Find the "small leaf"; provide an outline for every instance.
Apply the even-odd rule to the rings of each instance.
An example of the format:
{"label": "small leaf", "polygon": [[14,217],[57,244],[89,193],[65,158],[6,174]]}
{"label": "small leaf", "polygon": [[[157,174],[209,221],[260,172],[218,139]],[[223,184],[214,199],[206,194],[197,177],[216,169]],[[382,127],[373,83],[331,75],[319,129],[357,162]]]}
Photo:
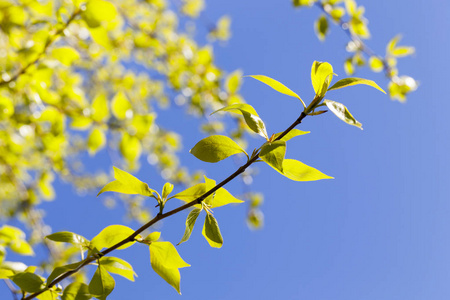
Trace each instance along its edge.
{"label": "small leaf", "polygon": [[43,285],[44,281],[37,275],[33,273],[28,272],[24,272],[22,273],[18,273],[11,277],[10,278],[21,290],[27,292],[32,293],[40,291],[43,287]]}
{"label": "small leaf", "polygon": [[329,100],[325,100],[324,102],[331,111],[340,119],[350,125],[352,125],[362,129],[362,124],[356,120],[344,105],[338,102],[333,101]]}
{"label": "small leaf", "polygon": [[185,262],[179,255],[175,247],[169,242],[154,242],[149,245],[150,253],[150,257],[151,265],[154,271],[159,275],[168,283],[177,290],[177,292],[181,294],[180,289],[180,274],[178,269],[191,266]]}
{"label": "small leaf", "polygon": [[15,274],[14,273],[12,270],[0,268],[0,279],[8,279]]}
{"label": "small leaf", "polygon": [[[295,129],[290,130],[284,137],[279,140],[284,141],[286,142],[291,139],[297,136],[304,135],[310,133],[309,131],[303,131],[293,128]],[[281,132],[276,134],[275,133],[274,139],[276,139],[282,134]]]}
{"label": "small leaf", "polygon": [[306,107],[306,106],[302,99],[297,94],[281,83],[276,80],[266,76],[262,75],[248,75],[248,77],[251,77],[262,82],[271,87],[275,90],[283,94],[294,97],[298,99],[302,102],[303,106]]}
{"label": "small leaf", "polygon": [[47,239],[57,242],[62,242],[69,243],[83,247],[87,246],[89,242],[89,241],[82,236],[74,233],[72,232],[68,232],[64,231],[62,232],[57,232],[46,236]]}
{"label": "small leaf", "polygon": [[24,240],[17,239],[19,240],[17,240],[12,241],[9,245],[10,249],[15,252],[22,255],[34,255],[34,251],[32,247],[29,243]]}
{"label": "small leaf", "polygon": [[250,129],[264,138],[268,139],[266,128],[264,123],[257,113],[255,109],[251,105],[245,104],[234,104],[222,108],[212,113],[211,115],[218,112],[223,111],[227,111],[232,113],[236,113],[240,112],[243,116],[246,123]]}
{"label": "small leaf", "polygon": [[83,12],[82,17],[89,27],[93,28],[98,27],[102,24],[103,21],[110,21],[117,17],[117,11],[114,5],[108,1],[100,0],[92,0],[87,2],[86,8]]}
{"label": "small leaf", "polygon": [[313,87],[316,95],[322,98],[325,94],[328,88],[328,87],[332,80],[333,74],[333,69],[330,64],[326,62],[322,62],[314,61],[311,71],[311,78]]}
{"label": "small leaf", "polygon": [[104,131],[97,127],[92,129],[88,137],[87,142],[87,147],[88,151],[91,156],[94,155],[103,148],[106,144],[106,136]]}
{"label": "small leaf", "polygon": [[124,93],[122,92],[118,92],[112,100],[111,105],[112,112],[115,117],[120,120],[122,120],[131,115],[133,115],[128,111],[132,112],[132,108],[131,104]]}
{"label": "small leaf", "polygon": [[90,294],[94,295],[97,298],[101,299],[105,299],[113,290],[115,286],[115,282],[113,278],[105,269],[102,265],[99,265],[90,282],[88,287]]}
{"label": "small leaf", "polygon": [[182,243],[188,241],[192,233],[193,228],[198,217],[201,211],[202,210],[198,208],[194,208],[188,215],[186,221],[186,226],[184,234],[181,240],[177,245],[179,245]]}
{"label": "small leaf", "polygon": [[[105,228],[96,236],[92,240],[90,244],[90,249],[96,249],[99,251],[104,248],[108,248],[123,240],[133,234],[134,230],[126,226],[120,225],[112,225]],[[116,249],[124,249],[130,247],[135,242],[133,241],[121,246]]]}
{"label": "small leaf", "polygon": [[179,199],[183,201],[188,202],[192,201],[203,195],[206,191],[206,187],[205,183],[199,183],[171,197],[172,198],[174,198]]}
{"label": "small leaf", "polygon": [[106,94],[102,92],[103,93],[100,93],[93,99],[92,104],[92,111],[91,116],[93,120],[99,122],[103,122],[110,117],[109,116],[108,102]]}
{"label": "small leaf", "polygon": [[212,215],[208,214],[207,214],[202,232],[203,235],[208,242],[211,247],[217,248],[221,248],[223,244],[223,240],[218,224],[216,220]]}
{"label": "small leaf", "polygon": [[324,41],[327,34],[329,30],[329,26],[328,21],[326,17],[327,16],[323,14],[316,20],[315,25],[315,29],[317,37],[318,35],[319,40]]}
{"label": "small leaf", "polygon": [[154,242],[159,240],[161,235],[161,232],[153,232],[149,234],[144,240],[146,242],[149,244],[149,243]]}
{"label": "small leaf", "polygon": [[189,152],[202,161],[213,163],[220,161],[230,156],[241,152],[246,154],[245,150],[244,150],[232,140],[226,136],[218,135],[214,135],[201,140],[197,143]]}
{"label": "small leaf", "polygon": [[72,65],[72,63],[80,58],[79,54],[74,48],[70,47],[60,47],[52,50],[51,55],[53,57],[62,63],[63,65],[68,66]]}
{"label": "small leaf", "polygon": [[117,192],[127,194],[139,194],[145,196],[153,196],[152,192],[155,192],[147,186],[149,185],[141,181],[135,177],[128,173],[118,168],[113,167],[114,171],[114,177],[116,180],[105,185],[97,195],[97,196],[107,191]]}
{"label": "small leaf", "polygon": [[375,72],[380,72],[384,69],[384,65],[382,60],[379,58],[375,56],[371,56],[369,60],[369,65],[371,69]]}
{"label": "small leaf", "polygon": [[296,181],[314,181],[324,179],[332,179],[334,178],[324,174],[316,169],[306,165],[301,162],[294,159],[284,159],[283,164],[283,173],[280,173],[290,179]]}
{"label": "small leaf", "polygon": [[163,199],[167,199],[168,196],[172,191],[174,187],[174,185],[168,182],[163,186],[162,197]]}
{"label": "small leaf", "polygon": [[211,208],[214,208],[222,206],[229,204],[236,203],[236,204],[243,203],[244,201],[237,199],[224,188],[220,188],[215,192],[214,199],[213,199],[211,204]]}
{"label": "small leaf", "polygon": [[63,290],[62,300],[88,300],[92,298],[91,294],[90,296],[88,285],[85,284],[81,282],[74,282],[70,284]]}
{"label": "small leaf", "polygon": [[111,273],[119,275],[129,280],[134,282],[134,276],[136,275],[131,265],[127,262],[126,261],[116,257],[112,257],[106,256],[108,257],[102,257],[100,260],[100,265],[104,267],[106,271],[110,272]]}
{"label": "small leaf", "polygon": [[81,262],[83,261],[79,262],[62,266],[56,267],[51,273],[47,279],[47,285],[51,283],[56,279],[58,278],[63,274],[69,271],[74,270],[80,266],[83,262]]}
{"label": "small leaf", "polygon": [[270,166],[278,170],[278,171],[283,172],[283,161],[285,156],[286,150],[286,142],[284,141],[278,140],[280,141],[275,141],[271,143],[269,143],[269,142],[262,146],[260,154],[260,158]]}
{"label": "small leaf", "polygon": [[341,80],[340,80],[333,85],[333,86],[328,89],[328,91],[334,90],[342,88],[349,86],[352,86],[362,84],[374,87],[375,88],[386,94],[386,92],[381,88],[373,81],[365,79],[359,78],[346,78]]}
{"label": "small leaf", "polygon": [[404,57],[412,54],[415,52],[415,48],[414,47],[400,46],[402,47],[397,47],[392,50],[391,55],[395,57]]}

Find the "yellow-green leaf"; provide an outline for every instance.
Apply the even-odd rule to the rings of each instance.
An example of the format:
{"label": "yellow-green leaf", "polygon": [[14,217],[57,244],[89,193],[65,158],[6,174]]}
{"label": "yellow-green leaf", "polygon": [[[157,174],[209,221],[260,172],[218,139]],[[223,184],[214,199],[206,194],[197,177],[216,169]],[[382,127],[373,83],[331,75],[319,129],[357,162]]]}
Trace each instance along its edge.
{"label": "yellow-green leaf", "polygon": [[94,155],[103,148],[106,144],[106,137],[105,132],[101,129],[96,127],[92,129],[88,137],[87,142],[87,147],[88,151],[91,156]]}
{"label": "yellow-green leaf", "polygon": [[49,285],[53,281],[58,278],[63,274],[69,271],[77,269],[83,262],[81,261],[82,262],[75,263],[57,267],[53,270],[47,279],[47,283],[45,284]]}
{"label": "yellow-green leaf", "polygon": [[301,162],[294,159],[283,159],[283,173],[278,172],[290,179],[296,181],[314,181],[324,179],[332,179],[334,178],[324,174],[316,169],[309,166]]}
{"label": "yellow-green leaf", "polygon": [[111,106],[112,112],[115,117],[120,120],[122,120],[126,118],[127,117],[131,117],[132,115],[132,107],[130,102],[126,96],[123,92],[118,92],[115,96],[112,101]]}
{"label": "yellow-green leaf", "polygon": [[46,236],[47,239],[57,242],[61,242],[70,243],[74,245],[82,246],[83,247],[87,246],[89,242],[87,239],[80,235],[70,232],[62,231],[64,232],[57,232]]}
{"label": "yellow-green leaf", "polygon": [[127,194],[137,194],[145,196],[152,196],[154,191],[154,190],[150,189],[147,183],[145,183],[128,173],[118,168],[113,167],[114,171],[114,177],[116,180],[105,185],[98,194],[97,196],[104,192],[109,191],[122,193]]}
{"label": "yellow-green leaf", "polygon": [[216,220],[212,215],[208,214],[207,214],[202,232],[203,235],[211,247],[217,248],[221,248],[223,244],[223,240],[218,224]]}
{"label": "yellow-green leaf", "polygon": [[319,40],[324,41],[329,29],[328,19],[327,19],[326,15],[323,14],[316,20],[315,25],[315,29],[317,37],[318,35]]}
{"label": "yellow-green leaf", "polygon": [[362,124],[355,119],[345,106],[341,103],[330,100],[325,100],[324,102],[331,111],[340,119],[350,125],[352,125],[362,129]]}
{"label": "yellow-green leaf", "polygon": [[[93,238],[90,244],[90,249],[96,249],[99,251],[104,248],[108,248],[123,240],[133,234],[134,230],[126,226],[120,225],[110,225],[102,230],[100,233]],[[129,242],[116,249],[124,249],[129,247],[134,244],[134,240],[133,242]]]}
{"label": "yellow-green leaf", "polygon": [[371,69],[375,72],[380,72],[384,69],[384,65],[382,60],[379,58],[375,56],[371,56],[369,60],[369,65]]}
{"label": "yellow-green leaf", "polygon": [[89,292],[89,289],[87,285],[81,282],[74,282],[70,284],[63,290],[62,300],[88,300],[92,298],[92,297]]}
{"label": "yellow-green leaf", "polygon": [[168,196],[172,191],[174,187],[174,185],[168,182],[163,186],[162,197],[163,199],[167,199]]}
{"label": "yellow-green leaf", "polygon": [[31,293],[37,292],[43,288],[44,281],[37,275],[33,273],[27,272],[24,272],[16,274],[13,276],[9,278],[23,291]]}
{"label": "yellow-green leaf", "polygon": [[113,290],[115,286],[115,282],[113,278],[105,269],[102,265],[99,265],[90,282],[88,287],[90,294],[94,295],[96,298],[105,299]]}
{"label": "yellow-green leaf", "polygon": [[106,271],[107,271],[111,273],[119,275],[129,280],[134,282],[134,276],[136,275],[131,265],[127,262],[126,261],[116,257],[112,257],[106,256],[107,257],[102,257],[100,260],[100,265],[104,267]]}
{"label": "yellow-green leaf", "polygon": [[268,142],[262,146],[260,154],[260,158],[270,166],[281,172],[283,172],[283,161],[285,156],[286,150],[286,142],[284,141],[278,140],[280,141]]}
{"label": "yellow-green leaf", "polygon": [[218,135],[214,135],[201,140],[197,143],[189,152],[202,161],[213,163],[220,161],[232,155],[237,154],[242,152],[246,154],[245,150],[243,149],[232,140],[226,136]]}
{"label": "yellow-green leaf", "polygon": [[233,113],[241,113],[243,116],[246,123],[250,129],[264,138],[268,139],[266,128],[264,123],[257,113],[255,109],[251,105],[247,104],[234,104],[222,108],[212,113],[213,114],[222,111],[227,111]]}
{"label": "yellow-green leaf", "polygon": [[149,245],[150,253],[150,257],[151,265],[154,271],[159,275],[168,283],[177,290],[177,292],[181,294],[180,289],[180,274],[178,269],[191,266],[185,262],[179,255],[175,247],[169,242],[154,242]]}
{"label": "yellow-green leaf", "polygon": [[108,1],[100,0],[90,0],[86,5],[85,9],[82,14],[82,17],[89,27],[99,27],[103,21],[110,21],[117,17],[117,12],[116,8],[113,4]]}
{"label": "yellow-green leaf", "polygon": [[104,122],[109,116],[108,102],[107,97],[105,93],[100,93],[93,99],[92,104],[92,111],[91,116],[94,121],[100,122]]}
{"label": "yellow-green leaf", "polygon": [[199,183],[173,196],[170,197],[173,198],[179,199],[183,201],[188,202],[192,201],[203,195],[206,191],[206,187],[205,183]]}
{"label": "yellow-green leaf", "polygon": [[271,87],[275,90],[283,94],[294,97],[300,100],[304,106],[306,106],[302,99],[294,92],[284,85],[276,80],[266,76],[262,75],[248,75],[248,77],[251,77],[262,82]]}
{"label": "yellow-green leaf", "polygon": [[[279,140],[287,142],[289,140],[297,136],[304,135],[310,133],[309,131],[303,131],[293,128],[295,129],[290,130],[284,137]],[[281,132],[276,134],[275,133],[274,139],[278,138],[282,133]]]}
{"label": "yellow-green leaf", "polygon": [[333,86],[328,89],[329,91],[338,89],[350,86],[358,85],[361,84],[371,86],[377,89],[386,94],[386,92],[374,82],[374,81],[361,78],[346,78],[341,80],[340,80],[333,85]]}
{"label": "yellow-green leaf", "polygon": [[311,70],[311,78],[313,87],[316,95],[322,98],[324,96],[333,77],[333,69],[330,64],[326,62],[322,62],[314,61]]}
{"label": "yellow-green leaf", "polygon": [[34,255],[34,252],[32,247],[29,243],[24,240],[17,239],[19,240],[17,240],[12,241],[9,245],[10,249],[15,252],[22,255]]}
{"label": "yellow-green leaf", "polygon": [[236,198],[224,188],[221,188],[216,191],[212,201],[210,201],[211,207],[212,208],[214,208],[222,206],[229,204],[235,203],[237,204],[245,202]]}
{"label": "yellow-green leaf", "polygon": [[73,48],[71,47],[60,47],[52,50],[51,55],[51,56],[59,61],[64,65],[69,66],[71,66],[73,62],[79,59],[80,57],[79,53]]}
{"label": "yellow-green leaf", "polygon": [[142,151],[142,146],[140,140],[135,136],[129,135],[129,134],[125,132],[122,136],[122,138],[119,144],[119,148],[122,155],[128,162],[132,164],[140,158]]}
{"label": "yellow-green leaf", "polygon": [[186,226],[184,234],[181,240],[177,245],[187,241],[190,237],[192,233],[195,223],[201,211],[202,210],[198,208],[194,208],[188,215],[186,221]]}

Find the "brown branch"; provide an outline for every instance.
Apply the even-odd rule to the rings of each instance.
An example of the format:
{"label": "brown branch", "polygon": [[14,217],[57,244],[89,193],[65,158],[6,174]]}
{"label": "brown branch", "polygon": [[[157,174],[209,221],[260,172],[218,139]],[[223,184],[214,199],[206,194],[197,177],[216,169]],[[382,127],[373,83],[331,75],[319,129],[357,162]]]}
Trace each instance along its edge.
{"label": "brown branch", "polygon": [[[257,152],[243,165],[236,170],[236,171],[221,182],[201,196],[192,201],[165,213],[159,214],[147,223],[142,226],[129,236],[121,241],[99,253],[97,253],[86,258],[78,267],[63,274],[49,283],[48,283],[46,288],[42,290],[29,295],[22,300],[29,300],[34,298],[46,291],[65,279],[76,273],[85,266],[106,255],[120,247],[130,242],[133,242],[138,235],[159,221],[173,215],[197,204],[200,204],[202,201],[242,173],[252,164],[259,159],[259,152]],[[305,112],[302,112],[296,121],[292,124],[275,139],[275,141],[282,138],[294,128],[300,124],[307,115]]]}
{"label": "brown branch", "polygon": [[29,68],[38,63],[42,58],[46,52],[47,50],[54,42],[75,19],[81,12],[81,8],[80,10],[79,8],[74,11],[70,17],[64,25],[55,32],[47,41],[42,51],[38,54],[36,58],[27,64],[23,67],[13,76],[6,80],[2,79],[0,79],[0,87],[8,84],[17,80],[19,77],[27,72]]}

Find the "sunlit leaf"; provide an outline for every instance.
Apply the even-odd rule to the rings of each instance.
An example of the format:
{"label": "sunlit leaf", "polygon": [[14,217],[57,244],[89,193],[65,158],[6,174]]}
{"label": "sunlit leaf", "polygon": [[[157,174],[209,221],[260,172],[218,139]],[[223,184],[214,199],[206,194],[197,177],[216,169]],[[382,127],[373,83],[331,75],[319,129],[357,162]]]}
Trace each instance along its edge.
{"label": "sunlit leaf", "polygon": [[163,200],[164,198],[165,200],[172,191],[174,187],[174,185],[168,182],[163,186],[162,196]]}
{"label": "sunlit leaf", "polygon": [[210,204],[211,204],[211,208],[214,208],[234,203],[237,204],[245,202],[241,200],[236,198],[231,194],[224,188],[220,188],[215,192],[214,197]]}
{"label": "sunlit leaf", "polygon": [[19,273],[14,275],[10,278],[20,289],[26,292],[33,293],[38,291],[42,289],[43,287],[44,281],[37,275],[33,273],[27,272],[22,272],[24,273]]}
{"label": "sunlit leaf", "polygon": [[61,242],[70,243],[74,245],[76,245],[84,247],[88,245],[89,241],[82,236],[74,233],[72,232],[68,232],[65,231],[61,232],[57,232],[46,236],[47,239],[57,242]]}
{"label": "sunlit leaf", "polygon": [[370,80],[359,78],[347,78],[340,80],[337,82],[331,87],[327,90],[334,90],[346,87],[348,86],[352,86],[361,84],[371,86],[379,90],[384,93],[386,93],[383,89],[378,86],[375,82]]}
{"label": "sunlit leaf", "polygon": [[110,21],[114,19],[117,15],[117,11],[114,5],[108,1],[100,0],[91,0],[87,2],[85,9],[82,14],[82,19],[87,23],[89,27],[94,27],[92,28],[99,27],[103,21]]}
{"label": "sunlit leaf", "polygon": [[74,48],[70,47],[60,47],[52,50],[51,55],[51,56],[59,61],[63,64],[67,66],[73,65],[72,64],[72,63],[80,58],[79,54]]}
{"label": "sunlit leaf", "polygon": [[179,255],[175,247],[169,242],[154,242],[149,245],[150,253],[150,257],[151,265],[154,271],[159,275],[168,283],[177,290],[177,292],[181,294],[180,289],[180,274],[178,269],[191,266],[185,262]]}
{"label": "sunlit leaf", "polygon": [[100,93],[93,99],[92,104],[92,110],[91,115],[92,119],[98,122],[102,122],[109,118],[109,114],[108,101],[105,93]]}
{"label": "sunlit leaf", "polygon": [[232,140],[226,136],[218,135],[214,135],[201,140],[197,143],[189,152],[202,161],[213,163],[220,161],[232,155],[240,153],[246,153],[244,149],[243,149]]}
{"label": "sunlit leaf", "polygon": [[324,96],[333,77],[333,69],[330,64],[326,62],[322,62],[314,61],[311,71],[311,78],[313,87],[315,92],[317,96],[322,97]]}
{"label": "sunlit leaf", "polygon": [[105,299],[113,290],[115,286],[115,282],[113,278],[105,269],[102,265],[99,265],[90,282],[88,287],[90,294],[94,295],[96,298]]}
{"label": "sunlit leaf", "polygon": [[[110,225],[102,230],[100,233],[93,238],[90,244],[90,249],[96,249],[99,251],[104,248],[108,248],[123,240],[133,234],[134,230],[128,227],[121,225]],[[135,241],[129,242],[116,249],[124,249],[130,247]]]}
{"label": "sunlit leaf", "polygon": [[69,271],[77,269],[82,263],[83,262],[77,262],[79,263],[75,263],[57,267],[53,270],[47,279],[47,285],[51,283],[56,279],[58,278],[63,274]]}
{"label": "sunlit leaf", "polygon": [[112,100],[111,105],[111,109],[113,114],[117,119],[122,120],[132,115],[131,113],[132,111],[131,109],[132,107],[130,102],[126,96],[123,92],[118,92]]}
{"label": "sunlit leaf", "polygon": [[179,199],[183,201],[188,202],[192,201],[203,195],[206,191],[206,187],[205,183],[199,183],[173,196],[170,197],[173,198]]}
{"label": "sunlit leaf", "polygon": [[265,138],[268,139],[266,128],[264,123],[257,113],[255,109],[251,105],[247,104],[233,104],[228,106],[227,106],[213,112],[212,114],[222,111],[227,111],[233,113],[241,113],[243,116],[246,123],[251,130]]}
{"label": "sunlit leaf", "polygon": [[324,41],[327,34],[328,34],[329,28],[328,20],[326,16],[326,15],[322,14],[316,21],[315,24],[315,28],[316,34],[321,41]]}
{"label": "sunlit leaf", "polygon": [[184,234],[181,240],[177,245],[187,241],[190,237],[192,233],[193,228],[198,217],[201,211],[202,210],[198,208],[194,208],[188,215],[186,221],[186,226]]}
{"label": "sunlit leaf", "polygon": [[126,261],[116,257],[105,256],[107,257],[102,257],[100,260],[100,265],[104,267],[106,271],[110,272],[111,273],[119,275],[129,280],[134,282],[134,276],[136,275],[133,270],[132,266],[127,262]]}
{"label": "sunlit leaf", "polygon": [[371,56],[369,60],[369,65],[371,69],[375,72],[380,72],[384,69],[384,65],[382,60],[379,58],[375,56]]}
{"label": "sunlit leaf", "polygon": [[275,141],[270,143],[268,142],[264,145],[262,147],[260,153],[260,158],[269,165],[274,168],[281,172],[283,172],[283,161],[285,156],[286,150],[286,142],[284,141],[278,140],[280,141]]}
{"label": "sunlit leaf", "polygon": [[63,291],[62,300],[88,300],[92,298],[91,294],[89,292],[89,286],[81,282],[74,282],[65,287]]}
{"label": "sunlit leaf", "polygon": [[[279,140],[287,142],[289,140],[297,136],[304,135],[310,133],[309,131],[303,131],[293,128],[295,129],[290,130],[284,137]],[[281,132],[276,134],[275,133],[274,139],[278,138],[282,133]]]}
{"label": "sunlit leaf", "polygon": [[141,155],[142,151],[142,146],[140,140],[135,136],[129,135],[129,134],[125,132],[122,136],[122,138],[119,144],[119,148],[122,155],[129,163],[133,163],[139,159]]}
{"label": "sunlit leaf", "polygon": [[303,101],[300,97],[300,96],[281,83],[276,80],[266,76],[262,75],[248,75],[248,77],[251,77],[260,81],[271,87],[275,90],[283,94],[294,97],[300,100],[304,106],[306,106],[305,105]]}
{"label": "sunlit leaf", "polygon": [[90,133],[87,140],[87,148],[90,155],[94,155],[103,148],[106,144],[106,137],[105,133],[102,129],[98,128],[93,128]]}
{"label": "sunlit leaf", "polygon": [[332,179],[334,178],[324,174],[316,169],[309,166],[301,162],[294,159],[283,159],[283,173],[280,173],[290,179],[296,181],[314,181],[324,179]]}
{"label": "sunlit leaf", "polygon": [[223,240],[218,224],[216,220],[212,215],[208,214],[207,214],[203,228],[202,233],[205,238],[208,242],[211,247],[217,248],[221,248],[223,244]]}
{"label": "sunlit leaf", "polygon": [[9,248],[13,251],[19,254],[24,255],[34,255],[34,251],[32,247],[29,243],[24,240],[22,240],[18,239],[13,241],[9,244]]}
{"label": "sunlit leaf", "polygon": [[128,173],[113,166],[114,172],[114,177],[116,180],[107,184],[106,186],[101,189],[97,196],[103,193],[109,191],[122,193],[127,194],[137,194],[145,196],[152,196],[154,191],[147,186],[149,185],[145,183]]}
{"label": "sunlit leaf", "polygon": [[324,102],[331,111],[340,119],[350,125],[352,125],[362,129],[362,124],[355,119],[345,106],[341,103],[330,100],[325,100]]}
{"label": "sunlit leaf", "polygon": [[158,241],[160,239],[161,233],[162,232],[153,232],[149,234],[144,240],[144,241],[148,243]]}

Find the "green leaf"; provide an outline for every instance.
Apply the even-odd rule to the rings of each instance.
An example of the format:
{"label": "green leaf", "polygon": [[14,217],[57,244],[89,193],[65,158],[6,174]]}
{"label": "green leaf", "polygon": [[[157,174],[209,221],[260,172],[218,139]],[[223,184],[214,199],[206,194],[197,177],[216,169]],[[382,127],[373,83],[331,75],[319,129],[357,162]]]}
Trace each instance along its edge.
{"label": "green leaf", "polygon": [[12,270],[0,268],[0,279],[8,279],[15,274],[14,273]]}
{"label": "green leaf", "polygon": [[216,191],[213,199],[210,204],[211,204],[211,208],[214,208],[222,206],[229,204],[235,203],[240,204],[238,203],[243,203],[244,201],[238,199],[233,196],[224,188],[221,188]]}
{"label": "green leaf", "polygon": [[174,185],[168,182],[163,186],[162,197],[163,199],[167,199],[168,196],[172,191],[174,187]]}
{"label": "green leaf", "polygon": [[44,281],[37,275],[33,273],[27,272],[23,272],[14,275],[9,278],[23,291],[27,292],[32,293],[40,291],[43,287]]}
{"label": "green leaf", "polygon": [[103,21],[110,21],[117,17],[117,11],[114,5],[108,1],[100,0],[91,0],[87,2],[86,7],[82,14],[82,17],[89,27],[93,28],[98,27],[102,24]]}
{"label": "green leaf", "polygon": [[19,240],[17,240],[12,241],[9,245],[10,249],[15,252],[22,255],[27,255],[31,256],[35,254],[33,249],[31,245],[27,242],[24,240],[17,239]]}
{"label": "green leaf", "polygon": [[412,54],[415,52],[415,48],[413,47],[402,46],[400,47],[396,47],[392,50],[391,55],[395,57],[404,57]]}
{"label": "green leaf", "polygon": [[322,14],[316,21],[315,23],[315,27],[316,35],[318,36],[319,40],[324,41],[327,34],[329,30],[329,26],[328,21],[326,15]]}
{"label": "green leaf", "polygon": [[198,208],[194,208],[188,215],[186,221],[186,226],[184,234],[181,240],[177,245],[179,245],[182,243],[187,241],[190,237],[192,233],[193,228],[198,217],[201,211],[202,210]]}
{"label": "green leaf", "polygon": [[83,247],[85,247],[90,243],[87,239],[80,235],[70,232],[62,231],[64,232],[57,232],[46,236],[47,239],[57,242],[62,242],[69,243]]}
{"label": "green leaf", "polygon": [[262,75],[248,75],[248,77],[251,77],[262,82],[271,87],[275,90],[283,94],[294,97],[298,99],[302,102],[303,106],[306,107],[305,103],[303,101],[300,97],[300,96],[281,83],[276,80],[266,76]]}
{"label": "green leaf", "polygon": [[81,262],[79,262],[62,266],[56,267],[52,272],[47,279],[47,285],[51,283],[53,281],[58,278],[63,274],[69,271],[74,270],[80,266],[83,262],[82,260]]}
{"label": "green leaf", "polygon": [[295,181],[314,181],[324,179],[332,179],[334,178],[324,174],[316,169],[309,166],[301,162],[294,159],[284,159],[283,164],[283,173],[277,171],[288,178]]}
{"label": "green leaf", "polygon": [[283,172],[283,161],[285,156],[286,150],[286,142],[284,141],[278,140],[280,141],[275,141],[271,143],[267,143],[262,146],[260,154],[260,158],[270,166],[276,169],[281,172]]}
{"label": "green leaf", "polygon": [[222,108],[212,113],[211,115],[218,112],[223,111],[227,111],[233,113],[238,113],[240,112],[243,116],[246,123],[250,129],[264,138],[268,139],[266,128],[264,123],[257,113],[255,109],[251,105],[245,104],[234,104]]}
{"label": "green leaf", "polygon": [[207,214],[202,232],[203,235],[211,247],[217,248],[221,248],[223,244],[223,240],[218,224],[216,220],[212,215],[208,214]]}
{"label": "green leaf", "polygon": [[[104,248],[108,248],[123,240],[133,234],[134,230],[126,226],[120,225],[112,225],[105,228],[96,236],[92,240],[90,244],[90,249],[96,249],[99,251]],[[134,244],[134,240],[116,249],[124,249],[129,247]]]}
{"label": "green leaf", "polygon": [[380,72],[384,69],[384,65],[382,60],[379,58],[375,56],[371,56],[369,60],[369,65],[371,69],[375,72]]}
{"label": "green leaf", "polygon": [[330,83],[331,83],[333,75],[333,69],[330,64],[326,62],[322,62],[314,61],[311,71],[311,78],[313,87],[316,94],[318,96],[322,99],[325,94]]}
{"label": "green leaf", "polygon": [[185,262],[179,255],[175,247],[169,242],[154,242],[149,245],[150,253],[150,257],[151,265],[154,271],[173,287],[181,294],[180,289],[180,274],[178,269],[191,266]]}
{"label": "green leaf", "polygon": [[154,242],[159,240],[161,235],[161,232],[153,232],[149,234],[144,240],[144,242],[145,242],[149,243]]}
{"label": "green leaf", "polygon": [[141,181],[135,177],[128,173],[118,168],[113,167],[114,171],[114,177],[116,180],[105,185],[97,195],[97,196],[105,192],[109,191],[122,193],[127,194],[139,194],[145,196],[153,196],[152,192],[156,192],[149,188],[148,184]]}
{"label": "green leaf", "polygon": [[80,58],[79,54],[74,48],[70,47],[60,47],[52,50],[51,55],[54,58],[61,62],[63,65],[68,66],[72,65],[72,63]]}
{"label": "green leaf", "polygon": [[74,282],[70,284],[63,290],[62,300],[88,300],[92,298],[92,297],[89,292],[89,287],[85,284],[81,282]]}
{"label": "green leaf", "polygon": [[3,225],[0,229],[0,241],[11,242],[9,241],[20,239],[20,240],[24,240],[26,236],[24,232],[20,229],[16,227],[7,225]]}
{"label": "green leaf", "polygon": [[206,187],[205,183],[199,183],[171,197],[172,198],[174,198],[179,199],[183,201],[188,202],[192,201],[203,195],[206,191]]}
{"label": "green leaf", "polygon": [[[286,142],[291,139],[297,136],[304,135],[310,133],[309,131],[303,131],[293,128],[295,129],[290,130],[284,137],[280,139],[280,141],[284,141]],[[274,135],[274,139],[276,139],[283,133],[281,132]]]}
{"label": "green leaf", "polygon": [[345,106],[341,103],[330,100],[325,100],[324,102],[331,111],[340,119],[350,125],[352,125],[362,129],[362,124],[355,119]]}
{"label": "green leaf", "polygon": [[103,93],[100,93],[93,99],[92,104],[92,109],[91,116],[93,120],[99,122],[103,122],[110,117],[109,116],[108,102],[106,94],[102,92]]}
{"label": "green leaf", "polygon": [[377,89],[386,94],[386,92],[381,88],[373,81],[361,78],[346,78],[336,82],[333,86],[328,89],[328,91],[334,90],[342,88],[349,86],[352,86],[361,84],[371,86]]}
{"label": "green leaf", "polygon": [[125,94],[122,92],[120,92],[116,94],[111,103],[112,112],[115,117],[120,120],[122,120],[132,115],[130,112],[132,112],[132,107],[130,102],[127,98]]}
{"label": "green leaf", "polygon": [[228,137],[220,135],[214,135],[201,140],[197,143],[189,152],[202,161],[213,163],[220,161],[230,156],[241,152],[246,154],[245,150],[243,149],[232,140]]}
{"label": "green leaf", "polygon": [[129,280],[134,282],[134,276],[136,275],[131,265],[127,262],[126,261],[116,257],[102,257],[100,260],[100,265],[104,267],[106,271],[110,272],[111,273],[119,275]]}
{"label": "green leaf", "polygon": [[91,130],[91,131],[88,137],[87,142],[87,147],[88,151],[91,156],[94,155],[103,148],[106,144],[106,136],[104,131],[97,127],[96,127]]}
{"label": "green leaf", "polygon": [[120,152],[125,159],[131,164],[132,164],[140,158],[142,151],[142,146],[139,139],[135,136],[130,135],[126,132],[124,132],[122,136],[122,138],[119,144],[119,146]]}
{"label": "green leaf", "polygon": [[90,282],[88,288],[89,288],[89,292],[97,298],[101,299],[105,299],[113,290],[115,286],[115,282],[113,278],[106,270],[102,265],[99,265]]}

